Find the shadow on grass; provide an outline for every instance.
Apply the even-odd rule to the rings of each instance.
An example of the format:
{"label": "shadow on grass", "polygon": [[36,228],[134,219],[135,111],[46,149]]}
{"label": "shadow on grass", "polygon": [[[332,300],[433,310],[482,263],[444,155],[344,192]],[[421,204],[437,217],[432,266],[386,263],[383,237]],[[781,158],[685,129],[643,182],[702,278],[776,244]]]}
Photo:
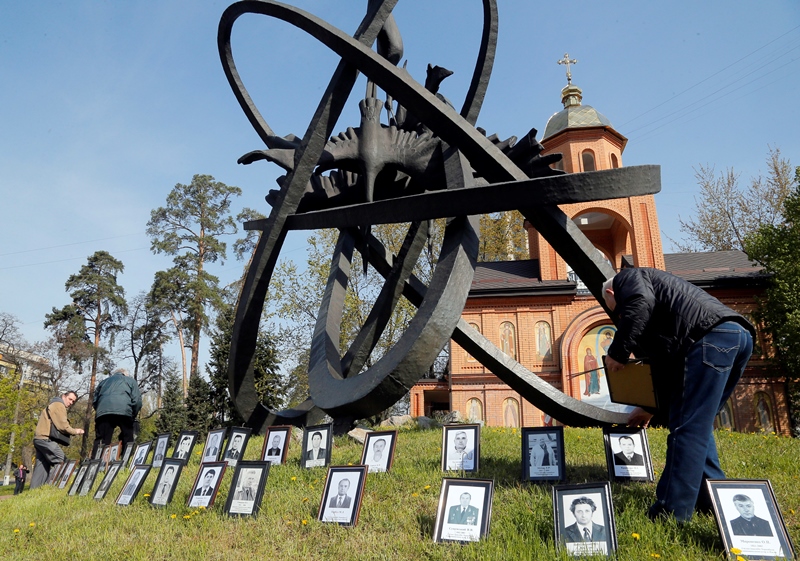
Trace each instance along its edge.
{"label": "shadow on grass", "polygon": [[420,537],[425,540],[429,540],[433,539],[433,534],[435,522],[435,517],[428,514],[419,513],[416,517],[417,522],[419,529]]}
{"label": "shadow on grass", "polygon": [[589,482],[608,481],[608,471],[605,466],[593,465],[567,465],[566,472],[567,477],[565,483],[572,484],[576,484]]}

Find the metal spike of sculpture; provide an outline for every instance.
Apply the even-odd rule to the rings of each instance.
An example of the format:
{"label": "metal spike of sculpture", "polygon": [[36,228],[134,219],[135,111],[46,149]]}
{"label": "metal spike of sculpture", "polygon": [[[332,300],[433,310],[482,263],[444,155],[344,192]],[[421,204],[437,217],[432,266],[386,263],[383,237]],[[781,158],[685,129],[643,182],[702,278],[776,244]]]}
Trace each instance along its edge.
{"label": "metal spike of sculpture", "polygon": [[[563,257],[602,305],[601,284],[614,273],[578,228],[556,205],[656,193],[660,188],[659,166],[641,166],[567,175],[548,167],[558,156],[543,157],[533,129],[520,141],[488,138],[475,127],[493,65],[497,35],[496,0],[483,0],[484,22],[481,46],[469,90],[459,114],[436,90],[449,71],[431,66],[425,86],[418,83],[399,64],[403,45],[391,12],[398,0],[370,0],[365,17],[353,37],[298,9],[268,0],[247,0],[230,5],[220,20],[218,44],[225,74],[244,112],[267,147],[242,156],[240,164],[265,159],[283,167],[288,173],[267,199],[273,207],[268,219],[247,223],[245,227],[262,231],[248,270],[238,304],[229,359],[230,394],[239,412],[256,431],[276,422],[313,423],[326,412],[344,427],[356,419],[376,414],[397,402],[431,365],[450,338],[532,404],[563,423],[579,427],[625,422],[625,417],[567,396],[509,357],[460,318],[472,280],[478,248],[475,215],[517,209]],[[254,387],[253,360],[259,322],[272,273],[288,230],[333,227],[341,230],[311,345],[309,372],[310,399],[298,408],[280,412],[270,411],[259,402]],[[245,13],[274,17],[300,28],[342,57],[303,138],[276,135],[255,107],[235,67],[230,42],[233,23]],[[340,322],[354,248],[386,281],[364,325],[343,357],[339,353]],[[398,341],[369,368],[363,369],[401,295],[419,309]],[[449,217],[437,265],[427,287],[410,273],[426,241],[428,219]],[[332,137],[333,128],[360,71],[369,79],[366,97],[360,102],[361,126]],[[370,232],[371,224],[411,223],[401,251],[394,257]],[[384,107],[391,111],[398,104],[387,126],[379,118]],[[377,98],[375,84],[388,94],[386,103]]]}

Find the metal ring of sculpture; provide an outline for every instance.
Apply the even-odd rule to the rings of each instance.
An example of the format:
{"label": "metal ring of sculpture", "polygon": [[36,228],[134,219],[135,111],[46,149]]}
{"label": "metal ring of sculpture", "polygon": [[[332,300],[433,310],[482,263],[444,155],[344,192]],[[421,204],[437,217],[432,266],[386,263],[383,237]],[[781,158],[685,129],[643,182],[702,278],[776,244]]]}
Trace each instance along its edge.
{"label": "metal ring of sculpture", "polygon": [[[248,270],[236,314],[229,365],[230,393],[237,408],[256,430],[277,421],[304,421],[314,405],[337,418],[355,419],[377,413],[396,402],[425,371],[451,337],[531,403],[571,426],[624,422],[624,417],[566,396],[511,359],[460,319],[474,271],[477,243],[474,222],[464,216],[518,208],[583,279],[600,301],[600,284],[614,272],[595,256],[593,246],[555,204],[632,196],[658,191],[658,167],[644,166],[591,173],[538,177],[529,169],[528,174],[474,127],[492,67],[498,17],[494,0],[484,0],[484,29],[479,58],[461,116],[370,47],[385,26],[393,25],[390,14],[397,0],[374,1],[353,38],[302,10],[267,0],[246,0],[229,6],[220,21],[218,43],[225,73],[244,112],[273,155],[265,158],[283,162],[289,173],[274,201],[270,217],[249,227],[263,230]],[[410,111],[441,141],[442,163],[448,186],[445,190],[374,202],[368,188],[366,203],[299,211],[305,190],[326,149],[326,142],[360,71]],[[254,388],[252,360],[259,320],[273,269],[288,228],[340,227],[341,232],[312,343],[309,379],[311,402],[297,410],[274,413],[258,402]],[[286,21],[315,37],[342,57],[302,142],[291,144],[275,135],[253,104],[236,70],[229,42],[233,23],[243,13],[262,14]],[[338,352],[341,307],[354,245],[372,248],[363,255],[387,280],[367,322],[343,359]],[[424,234],[420,221],[452,215],[454,207],[462,217],[450,220],[433,280],[427,289],[410,274]],[[402,337],[374,366],[358,373],[401,293],[420,308]],[[365,227],[387,222],[412,222],[404,247],[394,261]],[[473,187],[471,167],[490,184],[486,187]],[[362,102],[362,125],[370,110],[369,98]],[[278,153],[287,147],[292,149],[290,159]],[[487,203],[487,189],[491,189],[491,204]]]}

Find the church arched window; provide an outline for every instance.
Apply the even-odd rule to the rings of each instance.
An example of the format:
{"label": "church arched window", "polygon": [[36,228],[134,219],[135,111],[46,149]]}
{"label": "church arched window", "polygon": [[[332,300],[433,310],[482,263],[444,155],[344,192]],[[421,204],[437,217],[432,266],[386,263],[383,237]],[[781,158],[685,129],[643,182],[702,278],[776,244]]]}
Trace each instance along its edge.
{"label": "church arched window", "polygon": [[476,398],[470,398],[467,403],[467,417],[469,421],[484,421],[483,412],[483,405],[480,399]]}
{"label": "church arched window", "polygon": [[514,325],[510,322],[507,321],[500,324],[500,336],[501,350],[508,356],[515,360],[517,359],[516,350],[516,334]]}
{"label": "church arched window", "polygon": [[756,392],[753,402],[754,411],[757,427],[763,432],[775,432],[773,409],[772,401],[769,395],[764,392]]}
{"label": "church arched window", "polygon": [[733,413],[732,400],[728,399],[718,414],[715,419],[714,426],[718,429],[723,429],[731,431],[735,430],[735,423]]}
{"label": "church arched window", "polygon": [[595,160],[594,155],[592,151],[587,149],[582,152],[582,166],[584,172],[589,171],[596,171]]}
{"label": "church arched window", "polygon": [[[470,321],[469,326],[476,330],[479,334],[480,332],[480,328],[478,324]],[[473,357],[467,352],[466,354],[466,358],[467,362],[476,362],[475,358]]]}
{"label": "church arched window", "polygon": [[618,158],[616,154],[612,153],[610,156],[612,170],[613,169],[619,168],[619,163]]}
{"label": "church arched window", "polygon": [[519,402],[513,398],[508,398],[503,401],[503,405],[502,409],[503,413],[503,424],[507,427],[520,427],[520,419],[519,421],[520,411]]}

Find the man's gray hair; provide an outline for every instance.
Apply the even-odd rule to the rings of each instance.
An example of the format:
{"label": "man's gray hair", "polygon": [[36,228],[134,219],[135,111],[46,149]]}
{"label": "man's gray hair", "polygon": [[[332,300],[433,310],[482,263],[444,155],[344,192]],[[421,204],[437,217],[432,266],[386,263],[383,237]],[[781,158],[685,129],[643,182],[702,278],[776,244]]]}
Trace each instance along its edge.
{"label": "man's gray hair", "polygon": [[115,368],[111,373],[112,376],[118,373],[120,373],[126,377],[130,377],[129,371],[127,369],[123,368]]}
{"label": "man's gray hair", "polygon": [[613,281],[614,277],[612,275],[612,277],[608,279],[603,283],[602,288],[602,292],[604,293],[609,289],[613,290]]}

